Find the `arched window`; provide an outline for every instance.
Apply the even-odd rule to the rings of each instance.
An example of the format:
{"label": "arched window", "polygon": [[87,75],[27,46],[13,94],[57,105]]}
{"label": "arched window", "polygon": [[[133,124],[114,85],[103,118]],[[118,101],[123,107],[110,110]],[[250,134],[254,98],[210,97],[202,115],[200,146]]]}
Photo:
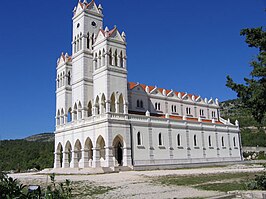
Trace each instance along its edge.
{"label": "arched window", "polygon": [[117,66],[118,66],[118,57],[117,50],[115,50],[114,57],[114,65]]}
{"label": "arched window", "polygon": [[190,115],[191,113],[191,108],[187,107],[186,106],[186,111],[187,115]]}
{"label": "arched window", "polygon": [[180,135],[179,133],[177,136],[177,146],[181,146],[181,142]]}
{"label": "arched window", "polygon": [[216,118],[216,112],[214,111],[212,111],[212,118]]}
{"label": "arched window", "polygon": [[140,104],[140,108],[143,108],[143,101],[141,99]]}
{"label": "arched window", "polygon": [[98,115],[100,114],[100,110],[98,109],[100,109],[99,102],[99,98],[97,95],[95,102],[95,106],[94,104],[95,108],[95,114]]}
{"label": "arched window", "polygon": [[111,67],[112,64],[112,60],[113,62],[112,57],[112,49],[110,49],[109,54],[109,64]]}
{"label": "arched window", "polygon": [[223,148],[224,146],[224,137],[222,135],[221,142]]}
{"label": "arched window", "polygon": [[197,138],[195,134],[194,137],[194,146],[197,146]]}
{"label": "arched window", "polygon": [[162,138],[162,134],[160,132],[158,136],[159,146],[162,146],[163,145]]}
{"label": "arched window", "polygon": [[94,33],[93,32],[91,39],[91,43],[92,49],[93,51],[94,39]]}
{"label": "arched window", "polygon": [[71,108],[69,108],[67,116],[67,122],[71,122],[72,120],[72,113],[70,112],[72,112]]}
{"label": "arched window", "polygon": [[87,49],[90,49],[90,36],[88,31],[87,36]]}
{"label": "arched window", "polygon": [[116,112],[116,109],[115,100],[116,102],[115,98],[115,94],[113,93],[111,97],[110,110],[112,112]]}
{"label": "arched window", "polygon": [[92,105],[91,100],[88,105],[88,117],[92,116]]}
{"label": "arched window", "polygon": [[79,43],[79,34],[77,37],[77,53],[79,50],[79,46],[80,48]]}
{"label": "arched window", "polygon": [[141,135],[139,131],[137,134],[137,145],[140,145],[138,146],[142,145],[141,140]]}
{"label": "arched window", "polygon": [[236,140],[234,136],[233,138],[233,144],[235,148],[236,146]]}
{"label": "arched window", "polygon": [[213,146],[212,145],[211,140],[211,136],[209,136],[208,139],[209,147]]}
{"label": "arched window", "polygon": [[58,109],[57,114],[57,118],[56,116],[57,120],[56,118],[56,124],[59,125],[60,125],[60,111]]}
{"label": "arched window", "polygon": [[140,106],[140,102],[141,101],[137,100],[137,105],[138,109]]}
{"label": "arched window", "polygon": [[119,113],[124,113],[124,100],[122,94],[119,96],[119,102],[118,100],[119,104]]}
{"label": "arched window", "polygon": [[74,39],[74,53],[78,52],[77,51],[76,40],[76,36]]}
{"label": "arched window", "polygon": [[158,105],[158,110],[161,110],[161,107],[159,102]]}
{"label": "arched window", "polygon": [[200,109],[200,116],[204,116],[204,110],[202,109]]}
{"label": "arched window", "polygon": [[125,67],[123,65],[123,54],[121,50],[120,57],[120,64],[121,68]]}
{"label": "arched window", "polygon": [[68,85],[71,85],[71,74],[69,70],[67,77]]}
{"label": "arched window", "polygon": [[155,109],[158,110],[158,105],[156,101],[155,105]]}
{"label": "arched window", "polygon": [[82,33],[80,33],[80,50],[82,50]]}

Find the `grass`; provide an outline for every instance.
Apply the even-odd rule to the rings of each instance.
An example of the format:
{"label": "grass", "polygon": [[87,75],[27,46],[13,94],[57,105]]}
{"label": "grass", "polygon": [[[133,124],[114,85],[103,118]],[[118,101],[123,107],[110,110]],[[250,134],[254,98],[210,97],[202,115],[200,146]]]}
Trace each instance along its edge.
{"label": "grass", "polygon": [[246,187],[244,182],[243,181],[241,182],[237,182],[221,183],[213,183],[201,185],[193,186],[196,188],[205,190],[218,191],[225,192],[237,190],[246,190]]}
{"label": "grass", "polygon": [[159,183],[166,185],[189,186],[196,188],[205,190],[209,190],[225,192],[237,190],[244,190],[246,189],[246,185],[245,183],[250,179],[254,179],[256,175],[260,173],[221,173],[219,174],[203,174],[199,175],[181,176],[172,175],[168,176],[156,177],[152,182]]}
{"label": "grass", "polygon": [[73,198],[90,198],[94,196],[104,194],[114,189],[113,187],[105,186],[97,186],[92,183],[86,182],[73,182],[72,185],[73,191],[72,189]]}

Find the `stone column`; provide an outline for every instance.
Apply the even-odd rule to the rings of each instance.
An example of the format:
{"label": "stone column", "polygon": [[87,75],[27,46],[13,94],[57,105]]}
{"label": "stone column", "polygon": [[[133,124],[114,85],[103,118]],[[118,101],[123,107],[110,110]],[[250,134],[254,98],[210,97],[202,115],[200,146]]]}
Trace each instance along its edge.
{"label": "stone column", "polygon": [[88,160],[89,156],[89,150],[88,149],[84,149],[83,151],[82,149],[82,157],[80,161],[80,167],[83,168],[88,168],[89,166],[89,158]]}
{"label": "stone column", "polygon": [[105,147],[105,153],[106,167],[114,167],[113,154],[113,147],[111,146],[109,147]]}
{"label": "stone column", "polygon": [[69,152],[68,151],[64,151],[63,154],[63,163],[62,164],[63,168],[69,168]]}
{"label": "stone column", "polygon": [[119,101],[115,102],[115,105],[116,113],[119,113],[119,102],[117,102]]}
{"label": "stone column", "polygon": [[100,149],[98,148],[92,148],[93,152],[93,156],[92,167],[95,168],[100,167]]}
{"label": "stone column", "polygon": [[115,66],[115,58],[114,54],[110,56],[112,56],[112,65]]}
{"label": "stone column", "polygon": [[105,55],[105,66],[107,67],[109,63],[109,53],[106,52]]}
{"label": "stone column", "polygon": [[117,64],[118,65],[116,66],[121,67],[120,64],[120,57],[121,56],[117,55],[117,61],[118,59]]}
{"label": "stone column", "polygon": [[61,168],[60,155],[60,153],[55,152],[54,155],[54,168]]}
{"label": "stone column", "polygon": [[131,148],[129,147],[124,147],[123,150],[123,166],[132,166],[131,150]]}
{"label": "stone column", "polygon": [[106,112],[109,113],[110,111],[110,100],[107,100],[106,103]]}
{"label": "stone column", "polygon": [[128,114],[128,104],[126,103],[123,104],[124,108],[124,114]]}
{"label": "stone column", "polygon": [[123,57],[123,66],[126,70],[127,67],[127,64],[126,57]]}
{"label": "stone column", "polygon": [[95,71],[97,69],[97,65],[96,58],[94,58],[93,61],[93,70]]}
{"label": "stone column", "polygon": [[97,61],[98,65],[97,68],[100,68],[101,66],[101,59],[99,54],[97,59],[99,60]]}
{"label": "stone column", "polygon": [[74,151],[73,149],[72,154],[72,159],[70,163],[70,167],[73,168],[78,168],[79,164],[78,166],[78,158],[77,151]]}

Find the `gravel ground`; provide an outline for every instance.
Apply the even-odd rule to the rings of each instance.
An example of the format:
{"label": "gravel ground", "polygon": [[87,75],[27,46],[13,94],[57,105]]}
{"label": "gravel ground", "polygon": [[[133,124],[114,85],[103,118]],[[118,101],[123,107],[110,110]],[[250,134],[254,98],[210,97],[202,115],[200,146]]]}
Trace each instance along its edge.
{"label": "gravel ground", "polygon": [[[174,198],[178,198],[201,197],[206,198],[214,196],[221,195],[222,193],[214,191],[210,191],[198,190],[194,188],[183,186],[165,186],[158,184],[152,183],[149,177],[153,177],[169,175],[188,175],[209,174],[220,173],[253,172],[258,172],[263,170],[263,167],[255,166],[234,165],[232,166],[224,167],[202,168],[189,169],[167,170],[143,171],[134,171],[115,173],[108,174],[88,175],[62,175],[56,176],[56,182],[65,181],[65,179],[69,179],[73,182],[84,182],[80,184],[92,184],[96,186],[108,186],[114,188],[114,189],[104,194],[95,196],[94,198],[120,199],[129,198],[147,199]],[[27,184],[39,184],[44,185],[49,183],[49,179],[47,175],[41,175],[34,173],[24,173],[22,174],[10,174],[11,177],[19,179],[22,183]]]}

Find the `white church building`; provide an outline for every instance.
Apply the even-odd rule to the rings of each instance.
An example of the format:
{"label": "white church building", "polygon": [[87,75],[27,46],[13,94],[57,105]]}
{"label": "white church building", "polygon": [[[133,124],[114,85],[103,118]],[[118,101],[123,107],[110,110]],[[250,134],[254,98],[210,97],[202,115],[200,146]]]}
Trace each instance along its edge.
{"label": "white church building", "polygon": [[138,83],[128,82],[127,77],[128,73],[126,43],[126,34],[115,27],[113,29],[103,28],[103,9],[101,5],[97,5],[94,1],[88,2],[84,0],[84,2],[79,1],[74,10],[73,23],[72,55],[64,54],[57,60],[56,99],[56,120],[54,168],[97,168],[101,167],[114,168],[121,166],[132,169],[170,167],[181,165],[242,161],[240,134],[238,122],[234,124],[221,118],[219,114],[219,105],[218,100],[209,99],[198,96]]}

